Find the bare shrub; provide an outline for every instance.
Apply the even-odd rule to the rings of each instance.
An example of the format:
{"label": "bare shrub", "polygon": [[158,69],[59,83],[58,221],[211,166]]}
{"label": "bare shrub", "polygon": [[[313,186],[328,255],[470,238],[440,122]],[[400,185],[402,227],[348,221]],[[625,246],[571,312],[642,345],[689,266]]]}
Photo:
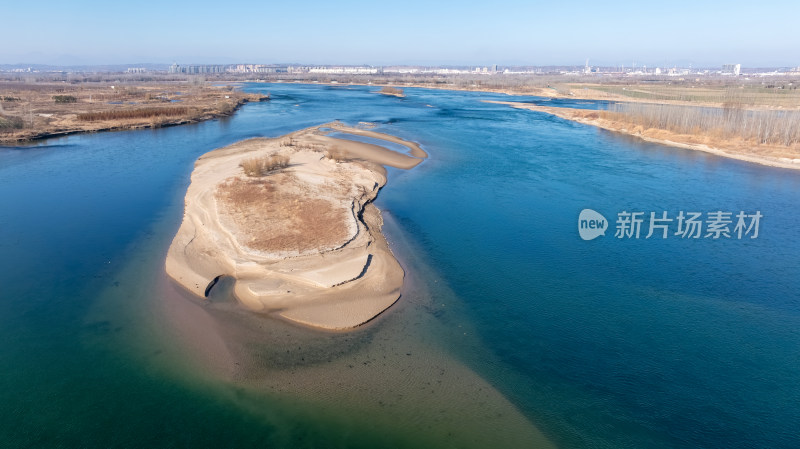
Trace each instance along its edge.
{"label": "bare shrub", "polygon": [[9,131],[17,129],[22,129],[24,126],[24,122],[22,118],[14,116],[0,116],[0,132]]}
{"label": "bare shrub", "polygon": [[56,95],[52,97],[55,103],[75,103],[77,102],[77,98],[75,96],[67,95]]}
{"label": "bare shrub", "polygon": [[555,85],[557,86],[552,86],[552,90],[553,88],[559,95],[566,96],[573,96],[574,94],[571,90],[569,85]]}
{"label": "bare shrub", "polygon": [[253,158],[245,160],[240,164],[246,175],[250,177],[258,177],[263,176],[273,171],[287,167],[289,163],[289,157],[284,155],[273,155],[259,158]]}
{"label": "bare shrub", "polygon": [[350,160],[345,151],[338,147],[334,147],[324,152],[326,157],[336,162],[344,162]]}
{"label": "bare shrub", "polygon": [[218,109],[220,114],[225,115],[232,115],[236,110],[238,106],[234,103],[229,101],[225,101],[220,105]]}

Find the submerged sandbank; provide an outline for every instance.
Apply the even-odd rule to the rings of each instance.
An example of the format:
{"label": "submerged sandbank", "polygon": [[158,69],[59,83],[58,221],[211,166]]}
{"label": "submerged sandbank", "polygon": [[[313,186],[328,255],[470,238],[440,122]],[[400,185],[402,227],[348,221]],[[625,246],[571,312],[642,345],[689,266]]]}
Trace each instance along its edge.
{"label": "submerged sandbank", "polygon": [[[405,272],[392,254],[381,232],[382,220],[380,212],[372,203],[386,182],[385,165],[405,169],[413,168],[427,155],[417,144],[384,134],[330,123],[295,132],[282,137],[249,139],[205,154],[197,160],[186,196],[183,222],[168,251],[166,267],[168,275],[197,296],[206,297],[221,277],[235,278],[233,291],[240,304],[253,311],[278,316],[305,325],[334,330],[353,328],[369,321],[392,305],[399,298]],[[402,154],[377,145],[327,136],[331,131],[370,137],[407,146],[411,155]],[[249,161],[267,160],[278,157],[289,163],[266,172],[246,175],[242,166]]]}
{"label": "submerged sandbank", "polygon": [[[481,374],[461,356],[467,351],[489,365],[500,363],[484,350],[458,299],[442,279],[436,280],[436,270],[425,262],[419,247],[388,213],[384,213],[384,230],[407,274],[402,287],[403,300],[392,307],[390,315],[348,332],[323,333],[282,320],[267,319],[237,306],[235,300],[224,294],[231,284],[223,280],[208,302],[201,302],[141,260],[139,264],[153,276],[145,282],[140,272],[129,277],[143,288],[142,302],[131,306],[130,295],[111,287],[111,295],[118,295],[118,307],[108,307],[108,313],[118,314],[128,321],[133,314],[141,322],[128,328],[159,349],[159,355],[153,355],[153,347],[142,346],[152,367],[178,384],[231,407],[241,419],[281,427],[284,440],[264,440],[266,446],[293,447],[301,440],[324,443],[331,447],[457,447],[461,448],[510,447],[554,448],[554,444],[494,379]],[[157,245],[150,253],[161,252]]]}
{"label": "submerged sandbank", "polygon": [[597,111],[559,107],[540,106],[528,103],[483,100],[487,103],[507,105],[517,109],[522,109],[542,112],[565,119],[640,138],[645,141],[709,153],[715,155],[768,166],[792,169],[800,169],[800,158],[780,156],[774,156],[744,152],[752,151],[752,147],[742,146],[741,142],[737,148],[728,148],[702,136],[691,136],[660,129],[650,129],[644,130],[631,124],[599,117]]}

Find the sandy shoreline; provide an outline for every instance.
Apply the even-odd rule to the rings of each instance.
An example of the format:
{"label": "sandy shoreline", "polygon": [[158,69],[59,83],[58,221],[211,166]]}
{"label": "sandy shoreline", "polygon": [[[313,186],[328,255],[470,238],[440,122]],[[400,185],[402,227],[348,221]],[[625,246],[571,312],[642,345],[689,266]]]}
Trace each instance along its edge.
{"label": "sandy shoreline", "polygon": [[731,149],[719,148],[705,144],[685,141],[688,137],[661,130],[656,130],[660,136],[656,137],[648,134],[649,130],[628,129],[625,124],[614,122],[590,115],[594,111],[534,105],[527,103],[483,100],[487,103],[506,105],[514,108],[542,112],[556,116],[564,119],[639,138],[645,141],[662,144],[692,150],[701,151],[719,156],[772,167],[800,170],[800,158],[776,157],[741,153]]}
{"label": "sandy shoreline", "polygon": [[[198,159],[186,197],[184,220],[169,249],[166,264],[167,274],[198,297],[206,297],[219,279],[229,277],[235,280],[233,291],[240,304],[252,311],[276,316],[309,326],[331,330],[349,329],[370,321],[397,301],[405,273],[392,254],[381,232],[382,216],[372,202],[386,182],[385,165],[403,169],[413,168],[428,155],[417,144],[381,133],[331,123],[295,132],[275,139],[251,139],[209,152]],[[289,165],[257,177],[244,176],[242,161],[275,156],[286,157]],[[331,132],[365,136],[407,146],[410,156],[377,145],[329,137]]]}

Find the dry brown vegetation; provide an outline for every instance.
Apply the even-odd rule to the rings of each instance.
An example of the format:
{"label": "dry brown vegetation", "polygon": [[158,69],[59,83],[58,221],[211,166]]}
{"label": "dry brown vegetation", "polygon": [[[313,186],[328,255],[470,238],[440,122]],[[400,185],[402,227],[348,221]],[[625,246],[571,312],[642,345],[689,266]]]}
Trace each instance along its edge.
{"label": "dry brown vegetation", "polygon": [[326,157],[336,162],[345,162],[352,159],[348,157],[346,152],[340,148],[334,146],[329,150],[324,153]]}
{"label": "dry brown vegetation", "polygon": [[239,229],[251,239],[244,243],[249,247],[257,250],[269,252],[301,252],[340,246],[348,238],[347,223],[349,210],[335,207],[330,201],[305,194],[299,189],[300,182],[290,173],[285,172],[267,178],[253,179],[234,178],[219,186],[216,197],[222,201],[225,213],[229,215]]}
{"label": "dry brown vegetation", "polygon": [[12,117],[4,116],[0,115],[0,132],[7,131],[22,129],[24,125],[22,118],[18,117]]}
{"label": "dry brown vegetation", "polygon": [[404,91],[401,89],[393,87],[387,86],[382,88],[379,92],[382,94],[396,96],[400,97],[404,96]]}
{"label": "dry brown vegetation", "polygon": [[715,108],[637,103],[613,104],[608,111],[602,113],[603,117],[612,120],[624,122],[647,129],[659,129],[681,134],[703,135],[718,139],[739,139],[761,145],[778,145],[790,147],[800,143],[800,111],[772,110],[747,110],[740,107],[730,106],[723,108]]}
{"label": "dry brown vegetation", "polygon": [[289,164],[289,157],[284,155],[274,155],[262,157],[247,159],[240,164],[245,174],[250,177],[259,177],[264,176],[276,170],[287,167]]}
{"label": "dry brown vegetation", "polygon": [[280,146],[285,147],[292,148],[298,150],[323,151],[326,145],[314,143],[302,142],[290,137],[291,138],[284,139],[280,142]]}
{"label": "dry brown vegetation", "polygon": [[196,79],[179,81],[166,77],[162,81],[130,79],[113,75],[93,77],[74,74],[64,76],[58,75],[31,74],[15,76],[5,75],[15,79],[4,79],[0,74],[0,141],[13,142],[81,132],[165,126],[170,124],[189,123],[231,114],[241,105],[249,101],[263,101],[269,97],[256,94],[243,93],[229,86],[211,85]]}
{"label": "dry brown vegetation", "polygon": [[146,119],[155,118],[183,116],[189,112],[189,108],[185,107],[169,107],[163,108],[152,107],[148,108],[143,108],[120,110],[114,110],[95,112],[82,113],[77,115],[78,120],[85,121],[114,120]]}
{"label": "dry brown vegetation", "polygon": [[796,109],[800,107],[800,92],[797,80],[782,79],[769,82],[740,80],[723,81],[679,82],[672,81],[656,83],[633,83],[600,85],[596,84],[573,84],[571,92],[579,97],[606,98],[629,102],[649,102],[653,103],[714,106],[728,106],[748,108]]}

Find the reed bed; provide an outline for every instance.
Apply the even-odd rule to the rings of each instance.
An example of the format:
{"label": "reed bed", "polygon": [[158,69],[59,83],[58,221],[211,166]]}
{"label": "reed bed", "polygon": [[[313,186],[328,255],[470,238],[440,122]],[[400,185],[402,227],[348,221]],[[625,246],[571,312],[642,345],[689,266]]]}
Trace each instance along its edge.
{"label": "reed bed", "polygon": [[122,110],[115,110],[92,112],[78,114],[78,120],[85,121],[116,120],[171,117],[187,115],[190,108],[184,107],[171,107],[167,108],[150,107],[146,108],[142,108]]}

